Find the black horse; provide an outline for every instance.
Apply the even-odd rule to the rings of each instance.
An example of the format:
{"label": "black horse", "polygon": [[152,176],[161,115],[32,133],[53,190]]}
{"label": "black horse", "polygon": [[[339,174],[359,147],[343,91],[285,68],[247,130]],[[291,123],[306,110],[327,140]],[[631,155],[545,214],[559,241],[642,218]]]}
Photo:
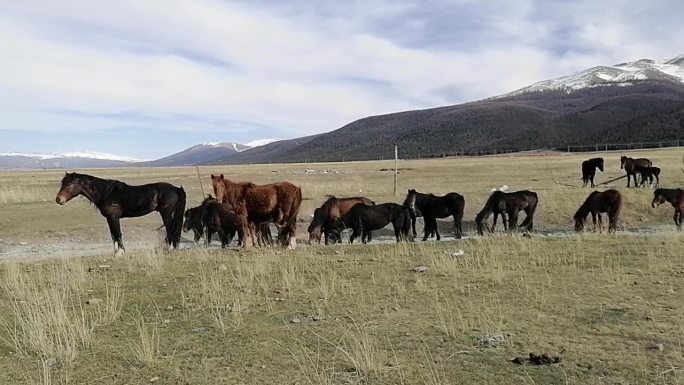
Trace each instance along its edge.
{"label": "black horse", "polygon": [[627,175],[627,187],[630,187],[630,176],[634,181],[635,187],[638,187],[637,173],[636,168],[639,167],[652,167],[652,163],[649,159],[645,158],[638,158],[636,159],[624,156],[621,156],[621,169],[624,169]]}
{"label": "black horse", "polygon": [[137,186],[130,186],[120,181],[99,178],[85,174],[71,173],[66,173],[62,180],[60,189],[56,197],[56,202],[62,205],[78,195],[82,195],[95,205],[103,216],[107,219],[116,254],[125,251],[120,228],[120,218],[133,217],[140,217],[155,211],[160,213],[166,232],[166,243],[176,249],[180,241],[186,199],[186,195],[182,187],[176,187],[170,184],[161,182]]}
{"label": "black horse", "polygon": [[655,187],[659,187],[660,182],[659,177],[662,170],[658,167],[649,167],[635,166],[635,173],[639,174],[641,178],[640,187],[644,187],[648,180],[649,185],[653,186],[654,179],[656,180]]}
{"label": "black horse", "polygon": [[[195,232],[198,221],[200,233],[206,234],[205,245],[210,245],[213,234],[218,234],[222,247],[224,248],[229,245],[232,241],[236,233],[238,233],[238,243],[242,243],[242,237],[239,231],[240,230],[239,221],[232,206],[226,202],[220,203],[210,195],[207,195],[201,205],[195,208],[186,210],[186,220],[184,227],[191,227]],[[261,223],[259,226],[259,233],[258,243],[265,245],[272,245],[273,241],[272,234],[268,223]],[[192,225],[188,226],[187,211],[199,209],[198,218],[191,218]],[[200,239],[196,237],[196,242]]]}
{"label": "black horse", "polygon": [[392,223],[397,243],[403,240],[411,240],[410,235],[410,214],[408,208],[395,203],[385,203],[371,206],[360,204],[355,206],[344,216],[331,225],[329,229],[333,237],[339,237],[339,233],[346,228],[352,228],[352,233],[349,240],[351,244],[357,237],[361,236],[362,242],[367,243],[370,239],[372,231],[380,229],[391,223]]}
{"label": "black horse", "polygon": [[417,236],[415,225],[417,216],[424,216],[424,234],[423,241],[425,241],[434,234],[437,240],[441,239],[440,235],[438,231],[436,219],[452,216],[454,221],[455,238],[459,239],[463,236],[462,227],[462,221],[465,204],[464,198],[459,194],[454,192],[441,196],[420,193],[413,189],[409,189],[407,196],[404,202],[404,207],[408,207],[410,213],[413,236]]}
{"label": "black horse", "polygon": [[517,229],[517,220],[520,211],[525,211],[526,215],[525,219],[519,226],[528,231],[533,230],[533,220],[538,201],[537,193],[526,190],[514,192],[508,193],[498,191],[494,191],[488,199],[483,208],[476,216],[476,222],[479,235],[483,235],[483,230],[486,226],[485,222],[490,215],[494,214],[492,227],[487,230],[492,233],[496,226],[497,216],[501,215],[505,230],[510,231]]}
{"label": "black horse", "polygon": [[680,188],[672,189],[667,189],[659,188],[654,191],[654,198],[652,202],[652,207],[654,208],[666,202],[670,203],[673,207],[675,209],[673,219],[678,231],[681,231],[682,227],[682,222],[684,218],[684,190]]}
{"label": "black horse", "polygon": [[[183,231],[186,232],[192,230],[194,234],[194,241],[198,243],[204,234],[201,217],[202,213],[202,205],[196,207],[190,208],[186,210],[184,216]],[[208,235],[209,242],[211,239],[211,235]]]}
{"label": "black horse", "polygon": [[604,158],[593,158],[588,160],[583,161],[582,166],[582,173],[583,187],[586,187],[589,182],[591,187],[595,187],[594,180],[597,167],[602,173],[604,170]]}

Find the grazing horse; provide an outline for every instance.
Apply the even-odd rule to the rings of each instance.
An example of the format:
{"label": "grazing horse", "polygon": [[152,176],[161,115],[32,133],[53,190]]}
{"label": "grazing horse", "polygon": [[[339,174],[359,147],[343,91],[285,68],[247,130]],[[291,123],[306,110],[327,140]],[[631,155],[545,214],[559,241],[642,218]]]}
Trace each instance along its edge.
{"label": "grazing horse", "polygon": [[619,191],[611,189],[603,192],[595,191],[590,194],[582,205],[578,209],[574,216],[576,231],[583,231],[585,224],[587,215],[591,213],[595,231],[598,219],[599,232],[601,231],[602,223],[601,213],[607,213],[609,220],[608,233],[616,231],[623,204],[623,199]]}
{"label": "grazing horse", "polygon": [[454,220],[455,239],[459,239],[463,236],[462,227],[462,221],[465,203],[463,196],[455,192],[449,193],[443,196],[436,196],[432,194],[426,194],[420,193],[413,189],[409,189],[407,196],[404,202],[404,207],[408,207],[411,218],[412,231],[414,238],[417,234],[415,229],[416,217],[422,215],[424,218],[424,236],[422,240],[425,241],[434,234],[437,240],[441,238],[438,232],[436,219],[452,216]]}
{"label": "grazing horse", "polygon": [[649,185],[653,186],[653,181],[655,177],[656,182],[655,186],[659,188],[659,182],[660,182],[659,178],[661,170],[659,167],[647,167],[635,166],[635,172],[639,174],[641,178],[641,182],[639,186],[644,187],[648,180]]}
{"label": "grazing horse", "polygon": [[372,231],[380,229],[391,223],[393,225],[396,241],[410,240],[410,214],[408,208],[395,203],[385,203],[371,206],[361,204],[357,204],[343,217],[331,225],[331,230],[337,237],[344,228],[352,228],[352,233],[349,240],[352,244],[354,239],[360,236],[363,243],[367,243],[370,239]]}
{"label": "grazing horse", "polygon": [[176,249],[180,241],[186,199],[186,195],[182,187],[176,187],[167,183],[155,183],[137,186],[130,186],[120,181],[99,178],[85,174],[71,173],[66,173],[62,180],[60,189],[56,197],[56,202],[62,205],[78,195],[83,195],[98,208],[100,212],[107,220],[115,250],[115,255],[125,251],[119,222],[120,218],[143,216],[153,211],[159,212],[166,230],[166,243]]}
{"label": "grazing horse", "polygon": [[[204,234],[201,217],[202,213],[202,205],[196,207],[190,208],[186,210],[184,216],[183,231],[186,232],[192,230],[194,234],[194,242],[198,242]],[[212,234],[208,234],[207,237],[210,243]]]}
{"label": "grazing horse", "polygon": [[670,203],[674,208],[675,210],[673,218],[678,231],[681,231],[682,227],[682,222],[684,214],[684,190],[680,188],[674,189],[665,189],[659,188],[654,191],[654,198],[652,202],[652,207],[654,208],[666,202]]}
{"label": "grazing horse", "polygon": [[236,183],[226,179],[223,174],[219,176],[211,175],[213,188],[217,199],[221,202],[229,202],[240,219],[240,224],[244,236],[242,246],[248,249],[251,245],[251,234],[259,229],[251,230],[256,227],[264,223],[274,222],[279,229],[278,240],[281,245],[291,248],[296,246],[295,234],[298,214],[302,199],[301,189],[288,182],[283,182],[264,185],[256,185],[252,183]]}
{"label": "grazing horse", "polygon": [[244,241],[244,235],[241,228],[239,219],[232,207],[229,203],[222,203],[208,195],[200,206],[201,210],[201,223],[207,236],[205,241],[205,245],[209,245],[211,237],[214,233],[218,233],[222,248],[225,248],[232,240],[237,231],[240,240]]}
{"label": "grazing horse", "polygon": [[533,221],[534,215],[538,202],[538,197],[536,193],[528,190],[523,190],[509,193],[499,191],[495,191],[491,194],[482,210],[478,213],[475,219],[479,235],[483,235],[483,230],[486,226],[486,221],[490,215],[494,214],[492,227],[487,230],[492,233],[496,226],[497,218],[501,214],[505,230],[511,231],[517,228],[517,219],[520,211],[525,211],[526,217],[519,227],[531,232],[533,228]]}
{"label": "grazing horse", "polygon": [[591,187],[595,188],[594,179],[597,167],[602,173],[604,170],[604,158],[591,158],[593,159],[586,160],[582,162],[582,173],[583,187],[585,187],[590,183]]}
{"label": "grazing horse", "polygon": [[652,167],[652,163],[649,159],[643,158],[638,158],[636,159],[624,156],[621,156],[621,169],[624,169],[627,175],[627,187],[630,187],[630,177],[632,177],[634,181],[635,187],[638,187],[637,174],[636,170],[636,166],[643,167]]}
{"label": "grazing horse", "polygon": [[355,205],[360,204],[372,206],[376,204],[369,199],[364,197],[358,197],[338,198],[331,195],[323,204],[320,208],[315,209],[312,221],[308,228],[309,236],[309,243],[320,243],[322,232],[326,245],[330,243],[327,230],[333,222],[346,215]]}

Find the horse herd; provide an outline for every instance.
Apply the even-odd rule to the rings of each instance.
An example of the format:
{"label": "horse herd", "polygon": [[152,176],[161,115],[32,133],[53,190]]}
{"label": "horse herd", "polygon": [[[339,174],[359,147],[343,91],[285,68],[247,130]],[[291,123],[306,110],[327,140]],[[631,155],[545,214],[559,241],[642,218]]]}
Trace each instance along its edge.
{"label": "horse herd", "polygon": [[[274,244],[269,224],[273,222],[278,231],[275,241],[282,246],[294,248],[297,219],[302,200],[301,188],[288,182],[259,185],[248,182],[233,182],[221,175],[210,175],[215,197],[207,196],[200,206],[185,210],[186,196],[184,189],[164,182],[132,186],[116,180],[104,179],[85,174],[65,173],[55,200],[60,206],[79,195],[86,197],[107,220],[116,255],[125,250],[119,223],[120,218],[137,217],[156,211],[160,213],[166,232],[165,242],[172,248],[178,248],[182,231],[193,231],[196,243],[202,238],[209,244],[213,235],[217,233],[223,247],[227,246],[237,233],[239,244],[244,248]],[[392,224],[396,241],[412,241],[416,236],[416,217],[424,217],[423,241],[433,237],[440,241],[437,219],[452,217],[454,222],[454,235],[458,240],[464,235],[462,224],[465,202],[464,196],[454,192],[441,196],[422,193],[410,188],[403,203],[376,203],[365,197],[340,198],[331,196],[314,212],[308,230],[310,243],[337,243],[342,241],[342,231],[351,228],[350,243],[359,237],[364,244],[372,240],[372,232]],[[513,192],[494,190],[475,219],[478,234],[494,231],[499,215],[506,231],[533,231],[535,213],[539,199],[535,192],[526,190]],[[594,230],[602,228],[601,214],[606,213],[609,221],[608,232],[616,232],[624,199],[618,190],[610,189],[602,192],[592,191],[574,215],[575,230],[582,231],[585,227],[587,215],[591,214]],[[660,169],[652,166],[652,162],[646,158],[634,159],[622,156],[621,167],[627,172],[628,188],[632,177],[635,187],[642,186],[647,182],[659,184]],[[656,188],[652,208],[668,202],[675,208],[674,221],[677,229],[681,230],[684,211],[684,190]],[[593,158],[582,163],[582,180],[593,187],[596,169],[603,171],[603,158]],[[525,219],[518,226],[518,215],[525,212]],[[493,215],[491,226],[486,222]]]}

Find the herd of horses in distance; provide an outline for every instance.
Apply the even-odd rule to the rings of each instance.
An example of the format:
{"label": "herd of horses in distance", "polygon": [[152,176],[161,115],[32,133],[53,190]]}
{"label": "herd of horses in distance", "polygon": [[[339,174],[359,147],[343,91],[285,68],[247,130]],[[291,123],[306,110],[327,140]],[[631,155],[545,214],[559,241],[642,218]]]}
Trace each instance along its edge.
{"label": "herd of horses in distance", "polygon": [[[116,255],[125,250],[119,222],[121,218],[143,216],[154,211],[160,212],[166,233],[165,242],[172,248],[178,248],[182,231],[193,231],[196,243],[204,236],[207,246],[214,234],[218,234],[222,246],[226,247],[237,233],[239,245],[244,248],[273,245],[274,241],[285,247],[294,248],[297,219],[302,200],[301,188],[288,182],[259,185],[248,182],[233,182],[221,175],[210,175],[215,196],[208,195],[200,206],[185,210],[186,196],[184,189],[164,182],[132,186],[116,180],[103,179],[85,174],[65,173],[55,200],[61,206],[80,194],[88,199],[107,220]],[[314,212],[308,230],[310,243],[334,244],[342,241],[342,231],[351,228],[350,243],[359,237],[364,244],[372,240],[372,232],[392,223],[396,241],[412,241],[416,236],[416,217],[424,217],[423,241],[433,237],[440,239],[436,218],[453,217],[455,238],[459,239],[463,236],[462,223],[465,201],[463,196],[454,192],[441,196],[421,193],[410,189],[403,203],[376,203],[365,197],[338,198],[331,196]],[[494,190],[475,219],[478,234],[483,235],[485,230],[493,233],[500,215],[505,231],[532,231],[534,216],[538,203],[537,193],[528,190],[512,192]],[[616,232],[624,199],[618,190],[610,189],[602,192],[593,191],[574,214],[575,230],[580,231],[584,229],[587,217],[591,213],[594,231],[602,229],[601,213],[606,213],[609,221],[608,232]],[[635,159],[622,156],[621,167],[626,172],[628,188],[632,179],[636,187],[660,182],[660,169],[644,158]],[[668,202],[675,208],[674,221],[677,229],[681,231],[684,208],[684,190],[656,188],[652,207]],[[597,170],[604,171],[603,158],[594,158],[582,162],[582,178],[584,186],[595,187],[594,178]],[[276,240],[272,238],[270,222],[277,228]],[[525,211],[526,218],[518,226],[518,215]],[[486,222],[493,215],[491,227]]]}

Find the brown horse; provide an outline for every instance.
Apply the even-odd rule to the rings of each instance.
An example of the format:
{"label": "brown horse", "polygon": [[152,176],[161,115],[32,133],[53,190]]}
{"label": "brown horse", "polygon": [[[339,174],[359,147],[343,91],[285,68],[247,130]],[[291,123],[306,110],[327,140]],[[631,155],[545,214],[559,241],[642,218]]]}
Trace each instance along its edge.
{"label": "brown horse", "polygon": [[681,231],[682,225],[682,221],[684,214],[684,190],[680,188],[674,189],[665,189],[659,188],[654,191],[654,198],[652,202],[652,207],[654,208],[666,202],[670,203],[675,209],[673,218],[678,231]]}
{"label": "brown horse", "polygon": [[575,224],[575,231],[581,231],[584,229],[587,215],[591,212],[594,229],[596,231],[597,219],[600,233],[602,226],[601,213],[607,213],[609,220],[608,233],[616,231],[620,215],[623,205],[623,199],[619,191],[611,189],[603,192],[595,191],[590,194],[582,205],[578,209],[574,216]]}
{"label": "brown horse", "polygon": [[324,236],[324,240],[326,245],[330,242],[327,229],[331,224],[347,214],[352,208],[358,204],[362,204],[370,206],[376,205],[370,199],[363,197],[356,197],[338,198],[334,196],[329,196],[322,206],[314,211],[314,215],[311,223],[308,228],[309,236],[309,243],[320,243],[322,232]]}
{"label": "brown horse", "polygon": [[476,219],[478,234],[483,236],[483,229],[487,226],[485,222],[490,215],[494,215],[492,227],[487,230],[492,233],[496,227],[497,217],[501,215],[505,230],[511,231],[517,228],[517,220],[520,211],[525,211],[526,217],[520,227],[528,231],[533,230],[533,220],[538,202],[538,197],[536,193],[528,190],[507,193],[499,191],[494,191],[488,199],[483,209],[477,214]]}
{"label": "brown horse", "polygon": [[630,187],[630,176],[634,181],[636,187],[638,187],[637,174],[637,167],[652,167],[652,163],[649,159],[645,158],[638,158],[636,159],[624,156],[621,156],[621,169],[624,169],[627,175],[627,187]]}
{"label": "brown horse", "polygon": [[282,182],[265,185],[256,185],[252,183],[236,183],[226,179],[223,174],[217,176],[211,175],[214,192],[217,199],[222,202],[227,202],[232,205],[240,221],[240,225],[245,236],[242,246],[248,249],[252,243],[252,235],[262,223],[273,222],[279,228],[278,241],[283,246],[294,248],[296,243],[295,236],[297,217],[302,199],[301,188],[288,182]]}

